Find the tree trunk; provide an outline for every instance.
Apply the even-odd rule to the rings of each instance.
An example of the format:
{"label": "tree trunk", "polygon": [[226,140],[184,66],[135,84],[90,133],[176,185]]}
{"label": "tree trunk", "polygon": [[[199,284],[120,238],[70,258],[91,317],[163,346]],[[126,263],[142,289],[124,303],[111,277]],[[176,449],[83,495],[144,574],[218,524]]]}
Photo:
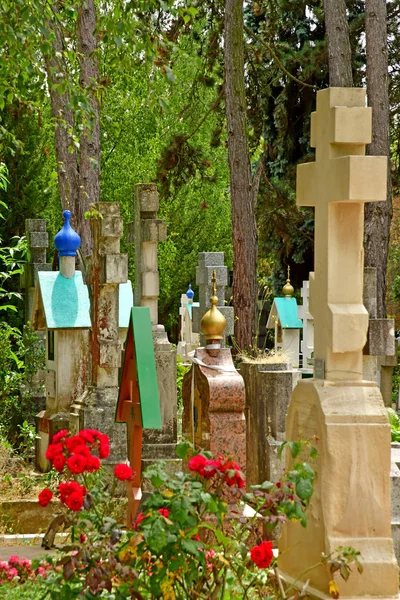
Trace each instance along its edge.
{"label": "tree trunk", "polygon": [[366,65],[368,105],[372,108],[372,142],[367,149],[368,155],[386,155],[388,159],[388,172],[387,201],[377,203],[366,203],[365,208],[365,225],[364,238],[365,266],[377,268],[378,295],[377,300],[377,318],[386,318],[386,276],[390,228],[392,213],[392,191],[390,165],[389,110],[388,87],[388,50],[387,45],[386,0],[365,0],[366,55]]}
{"label": "tree trunk", "polygon": [[351,50],[345,0],[324,0],[325,23],[328,45],[329,67],[329,82],[331,87],[352,87],[353,84],[352,71]]}
{"label": "tree trunk", "polygon": [[[72,110],[68,107],[70,100],[68,89],[62,94],[52,86],[64,83],[68,76],[61,57],[64,50],[64,41],[61,26],[56,20],[48,25],[54,33],[53,50],[52,54],[46,58],[46,70],[48,75],[52,114],[55,126],[55,149],[57,164],[57,170],[62,210],[69,208],[75,217],[78,211],[79,181],[79,170],[77,153],[69,132],[74,130],[74,116]],[[53,9],[54,13],[58,12],[55,3]]]}
{"label": "tree trunk", "polygon": [[85,220],[84,213],[90,209],[90,205],[100,201],[100,108],[98,96],[99,73],[98,62],[96,54],[97,47],[96,30],[96,11],[94,0],[86,0],[79,10],[77,27],[78,45],[78,51],[80,55],[80,85],[82,89],[88,96],[92,111],[90,127],[86,127],[81,137],[80,144],[80,171],[79,200],[78,231],[81,236],[82,243],[81,247],[83,256],[91,254],[93,246],[89,221]]}
{"label": "tree trunk", "polygon": [[230,185],[234,266],[233,289],[233,302],[235,313],[235,345],[241,350],[249,350],[255,345],[256,331],[257,272],[257,253],[258,239],[255,213],[259,183],[260,169],[253,180],[250,163],[246,119],[246,100],[244,74],[243,5],[243,0],[225,0],[225,23],[224,46],[226,110],[228,139],[228,155],[230,171]]}

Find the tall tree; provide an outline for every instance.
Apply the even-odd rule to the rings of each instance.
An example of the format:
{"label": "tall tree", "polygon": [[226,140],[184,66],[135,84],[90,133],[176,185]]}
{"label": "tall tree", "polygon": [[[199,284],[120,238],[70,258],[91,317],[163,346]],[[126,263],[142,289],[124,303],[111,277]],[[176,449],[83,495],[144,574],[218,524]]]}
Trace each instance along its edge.
{"label": "tall tree", "polygon": [[249,350],[254,344],[256,332],[257,268],[257,258],[258,240],[256,220],[256,207],[261,169],[258,167],[256,174],[252,175],[249,152],[248,141],[244,69],[243,0],[226,0],[225,7],[224,55],[225,69],[225,88],[228,154],[230,173],[230,185],[234,263],[233,292],[233,301],[235,312],[235,343],[242,350]]}
{"label": "tall tree", "polygon": [[325,23],[328,45],[329,67],[329,82],[331,87],[351,87],[353,84],[352,69],[352,56],[350,42],[348,21],[346,11],[346,5],[345,0],[324,0]]}
{"label": "tall tree", "polygon": [[392,215],[392,190],[390,160],[388,69],[387,20],[386,0],[366,0],[365,8],[366,52],[367,59],[366,64],[368,105],[372,107],[372,142],[368,147],[367,152],[371,155],[386,155],[388,159],[387,201],[376,203],[365,204],[365,227],[364,238],[365,266],[377,267],[377,278],[378,288],[377,307],[378,317],[382,318],[386,317],[386,276],[390,230],[390,226]]}
{"label": "tall tree", "polygon": [[[94,0],[85,0],[72,8],[77,19],[76,36],[77,55],[68,51],[72,36],[67,26],[70,12],[66,14],[61,2],[52,3],[53,17],[49,23],[49,27],[53,35],[53,51],[46,59],[53,118],[55,123],[55,146],[61,203],[63,209],[69,207],[73,214],[74,225],[81,238],[81,251],[84,257],[91,253],[92,243],[90,227],[84,216],[90,205],[99,201],[100,197],[100,109],[98,97],[99,73],[97,57],[96,22],[96,12]],[[81,118],[77,119],[77,111],[72,102],[71,89],[74,85],[74,71],[79,67],[79,82],[75,82],[74,96],[75,104],[78,97],[84,108]]]}

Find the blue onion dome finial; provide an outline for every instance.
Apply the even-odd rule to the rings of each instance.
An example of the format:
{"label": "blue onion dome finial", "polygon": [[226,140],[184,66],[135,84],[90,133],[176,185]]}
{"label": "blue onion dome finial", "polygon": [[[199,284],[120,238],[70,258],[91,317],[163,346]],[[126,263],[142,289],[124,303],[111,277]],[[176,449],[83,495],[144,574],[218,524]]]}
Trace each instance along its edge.
{"label": "blue onion dome finial", "polygon": [[189,284],[188,289],[186,293],[186,295],[190,302],[191,301],[192,301],[194,296],[194,292],[191,287],[191,284]]}
{"label": "blue onion dome finial", "polygon": [[76,252],[80,246],[81,241],[79,236],[70,225],[71,213],[68,209],[63,212],[64,224],[62,228],[56,235],[54,239],[54,244],[59,253],[59,256],[76,256],[77,252]]}

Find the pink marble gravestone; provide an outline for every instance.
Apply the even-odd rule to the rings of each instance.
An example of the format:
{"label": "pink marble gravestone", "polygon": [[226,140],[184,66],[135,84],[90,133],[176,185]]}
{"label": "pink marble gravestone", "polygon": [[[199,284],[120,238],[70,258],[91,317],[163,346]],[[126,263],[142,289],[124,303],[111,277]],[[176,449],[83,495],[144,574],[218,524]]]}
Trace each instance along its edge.
{"label": "pink marble gravestone", "polygon": [[234,366],[230,349],[219,347],[226,324],[225,318],[216,307],[218,300],[215,293],[216,280],[214,271],[213,277],[214,291],[211,300],[211,308],[204,316],[201,323],[202,330],[205,335],[207,345],[203,348],[197,348],[192,358],[193,364],[189,372],[185,375],[183,383],[183,418],[182,429],[184,437],[193,442],[196,449],[210,450],[216,458],[220,454],[231,456],[240,466],[244,472],[246,467],[246,424],[244,411],[245,405],[245,388],[243,379]]}

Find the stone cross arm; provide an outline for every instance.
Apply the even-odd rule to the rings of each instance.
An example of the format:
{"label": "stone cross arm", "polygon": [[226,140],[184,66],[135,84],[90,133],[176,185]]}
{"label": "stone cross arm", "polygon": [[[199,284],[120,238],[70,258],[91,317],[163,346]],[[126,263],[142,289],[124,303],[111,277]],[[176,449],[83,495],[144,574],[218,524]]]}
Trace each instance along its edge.
{"label": "stone cross arm", "polygon": [[[317,206],[331,202],[360,203],[386,200],[387,157],[381,156],[365,156],[365,145],[371,142],[372,128],[372,112],[370,108],[365,107],[365,90],[361,88],[352,89],[349,95],[349,88],[330,88],[317,94],[317,111],[311,114],[311,146],[316,148],[316,161],[299,165],[297,169],[297,204],[301,206]],[[347,106],[341,105],[345,96]]]}

